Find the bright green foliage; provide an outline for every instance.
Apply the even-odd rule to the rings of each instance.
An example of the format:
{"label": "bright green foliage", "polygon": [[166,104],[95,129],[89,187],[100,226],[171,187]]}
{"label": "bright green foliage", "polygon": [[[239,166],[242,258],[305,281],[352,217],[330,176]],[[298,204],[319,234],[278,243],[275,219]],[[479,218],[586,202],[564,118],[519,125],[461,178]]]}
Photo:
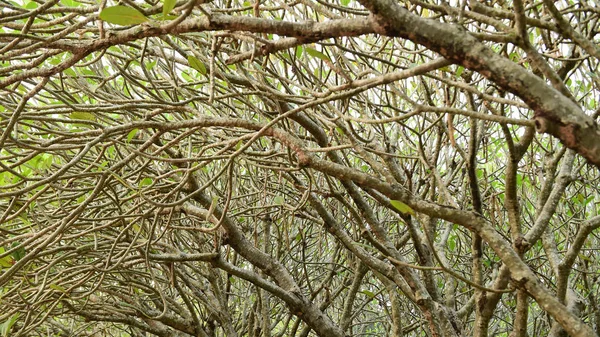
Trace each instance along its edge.
{"label": "bright green foliage", "polygon": [[142,13],[135,9],[130,7],[118,5],[120,6],[116,6],[108,7],[102,10],[99,16],[101,19],[109,23],[120,25],[132,25],[144,23],[148,20]]}
{"label": "bright green foliage", "polygon": [[176,0],[164,0],[162,14],[164,15],[162,16],[167,16],[174,8],[176,4]]}
{"label": "bright green foliage", "polygon": [[330,61],[330,58],[326,55],[323,53],[313,48],[307,47],[306,46],[305,50],[307,54],[313,57],[320,59],[324,61]]}
{"label": "bright green foliage", "polygon": [[191,67],[198,71],[200,74],[205,75],[207,74],[207,71],[205,65],[200,60],[195,57],[191,55],[187,57],[188,63]]}
{"label": "bright green foliage", "polygon": [[395,208],[401,212],[405,214],[415,215],[415,213],[413,209],[411,207],[404,203],[398,200],[390,200],[391,205]]}

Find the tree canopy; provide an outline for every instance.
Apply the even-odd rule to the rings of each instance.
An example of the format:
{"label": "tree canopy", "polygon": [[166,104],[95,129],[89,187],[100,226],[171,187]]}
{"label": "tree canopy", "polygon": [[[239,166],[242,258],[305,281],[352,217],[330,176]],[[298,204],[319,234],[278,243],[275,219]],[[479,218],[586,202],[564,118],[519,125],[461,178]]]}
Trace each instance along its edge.
{"label": "tree canopy", "polygon": [[0,335],[5,336],[452,336],[600,336],[600,195],[599,60],[600,4],[591,1],[419,0],[215,0],[0,0]]}

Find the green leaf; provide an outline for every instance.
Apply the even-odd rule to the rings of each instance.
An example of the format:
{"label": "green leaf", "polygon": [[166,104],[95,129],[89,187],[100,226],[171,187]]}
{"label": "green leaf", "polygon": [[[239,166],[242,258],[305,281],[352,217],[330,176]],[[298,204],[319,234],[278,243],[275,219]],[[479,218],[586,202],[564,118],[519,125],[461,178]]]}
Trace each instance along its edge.
{"label": "green leaf", "polygon": [[139,184],[139,187],[145,187],[150,185],[154,182],[153,181],[151,178],[147,177],[143,179],[142,179]]}
{"label": "green leaf", "polygon": [[65,69],[63,73],[68,76],[73,77],[78,77],[77,73],[72,69],[70,68],[66,68],[68,69]]}
{"label": "green leaf", "polygon": [[10,331],[12,327],[16,322],[19,316],[19,313],[14,313],[16,314],[11,315],[4,323],[0,324],[0,336],[5,337],[11,336],[10,335]]}
{"label": "green leaf", "polygon": [[456,73],[455,73],[457,77],[460,77],[463,72],[464,72],[465,68],[461,66],[459,66],[456,71]]}
{"label": "green leaf", "polygon": [[580,253],[578,255],[580,259],[585,260],[583,261],[593,262],[592,259],[591,259],[588,257]]}
{"label": "green leaf", "polygon": [[306,51],[310,56],[318,58],[324,61],[330,61],[330,58],[323,53],[312,48],[308,47],[305,48]]}
{"label": "green leaf", "polygon": [[137,310],[139,309],[133,305],[128,303],[124,301],[121,301],[117,303],[119,304],[119,305],[127,308],[131,308]]}
{"label": "green leaf", "polygon": [[96,119],[95,115],[91,113],[85,112],[72,112],[69,116],[70,119],[82,120],[95,121]]}
{"label": "green leaf", "polygon": [[450,236],[448,240],[448,248],[451,250],[449,251],[454,251],[456,246],[456,236],[454,235],[452,236]]}
{"label": "green leaf", "polygon": [[303,50],[304,50],[302,46],[297,46],[296,49],[296,57],[298,57],[298,58],[302,56],[303,52]]}
{"label": "green leaf", "polygon": [[32,1],[31,1],[24,7],[27,9],[35,9],[39,6],[36,2]]}
{"label": "green leaf", "polygon": [[207,74],[206,68],[204,64],[198,59],[195,57],[190,55],[187,59],[190,66],[199,72],[200,74],[205,75]]}
{"label": "green leaf", "polygon": [[102,10],[99,16],[101,19],[109,23],[120,25],[130,25],[139,24],[148,21],[148,19],[142,13],[135,9],[130,7],[118,5],[116,6],[108,7]]}
{"label": "green leaf", "polygon": [[174,8],[176,4],[176,0],[164,0],[162,14],[164,15],[162,16],[167,16]]}
{"label": "green leaf", "polygon": [[593,199],[594,201],[594,197],[593,195],[589,197],[584,201],[584,205],[585,205],[589,204]]}
{"label": "green leaf", "polygon": [[[22,247],[11,253],[13,254],[11,254],[15,261],[18,261],[22,259],[26,254],[25,248],[23,247]],[[12,245],[13,248],[21,244],[18,242],[14,242]]]}
{"label": "green leaf", "polygon": [[154,61],[150,61],[152,62],[148,62],[144,64],[145,68],[148,70],[152,69],[156,64],[158,62]]}
{"label": "green leaf", "polygon": [[276,196],[274,199],[274,203],[277,205],[283,205],[285,201],[283,197],[281,196]]}
{"label": "green leaf", "polygon": [[350,0],[341,0],[341,4],[344,6],[348,6],[348,5],[350,2]]}
{"label": "green leaf", "polygon": [[127,141],[128,143],[132,141],[131,140],[135,137],[139,130],[139,129],[136,128],[132,130],[128,133],[127,137]]}
{"label": "green leaf", "polygon": [[50,168],[52,166],[53,162],[53,156],[50,154],[45,153],[43,154],[39,154],[37,155],[27,162],[27,167],[38,170],[46,170]]}
{"label": "green leaf", "polygon": [[398,200],[390,200],[391,205],[395,208],[401,212],[405,214],[415,215],[415,213],[413,209],[411,207],[404,203]]}
{"label": "green leaf", "polygon": [[66,290],[65,288],[59,285],[53,283],[49,285],[49,288],[57,291],[62,292],[64,293]]}
{"label": "green leaf", "polygon": [[2,258],[0,258],[0,270],[3,268],[8,268],[12,267],[14,260],[15,259],[11,256],[6,256]]}
{"label": "green leaf", "polygon": [[362,290],[361,292],[366,295],[370,298],[375,298],[375,294],[372,292],[368,290]]}
{"label": "green leaf", "polygon": [[[0,258],[0,270],[3,268],[11,268],[14,263],[14,258],[11,256],[9,255],[2,258]],[[0,254],[4,253],[5,251],[4,247],[0,247]]]}
{"label": "green leaf", "polygon": [[162,21],[173,20],[179,17],[177,15],[173,15],[169,14],[170,15],[163,15],[157,18],[158,21]]}
{"label": "green leaf", "polygon": [[64,5],[68,7],[77,7],[81,5],[78,1],[70,0],[61,0],[60,2]]}

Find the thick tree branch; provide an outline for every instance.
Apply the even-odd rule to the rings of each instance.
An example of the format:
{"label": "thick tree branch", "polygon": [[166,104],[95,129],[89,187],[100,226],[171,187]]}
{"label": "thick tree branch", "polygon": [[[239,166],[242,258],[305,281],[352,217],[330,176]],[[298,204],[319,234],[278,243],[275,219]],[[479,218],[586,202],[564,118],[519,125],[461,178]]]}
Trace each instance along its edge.
{"label": "thick tree branch", "polygon": [[377,32],[385,35],[402,37],[423,45],[464,67],[480,73],[504,89],[522,98],[535,113],[536,131],[550,134],[558,138],[566,146],[573,149],[600,169],[600,128],[592,118],[584,114],[580,107],[555,89],[549,86],[541,79],[515,63],[495,53],[459,26],[442,23],[431,19],[422,18],[401,7],[398,3],[390,0],[361,0],[360,2],[372,12],[374,20],[380,25]]}

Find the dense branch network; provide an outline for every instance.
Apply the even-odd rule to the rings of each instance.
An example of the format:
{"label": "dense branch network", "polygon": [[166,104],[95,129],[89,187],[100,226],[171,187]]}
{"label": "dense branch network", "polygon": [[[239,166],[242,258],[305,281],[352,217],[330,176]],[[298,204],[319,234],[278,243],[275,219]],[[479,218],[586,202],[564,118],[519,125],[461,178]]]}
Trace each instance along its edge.
{"label": "dense branch network", "polygon": [[[598,254],[600,138],[598,128],[598,8],[589,3],[501,1],[450,3],[443,1],[214,1],[61,1],[9,0],[0,4],[0,325],[16,335],[301,336],[391,335],[396,336],[514,335],[589,336],[600,335]],[[99,18],[101,11],[116,4],[136,9],[142,24],[116,25]]]}

